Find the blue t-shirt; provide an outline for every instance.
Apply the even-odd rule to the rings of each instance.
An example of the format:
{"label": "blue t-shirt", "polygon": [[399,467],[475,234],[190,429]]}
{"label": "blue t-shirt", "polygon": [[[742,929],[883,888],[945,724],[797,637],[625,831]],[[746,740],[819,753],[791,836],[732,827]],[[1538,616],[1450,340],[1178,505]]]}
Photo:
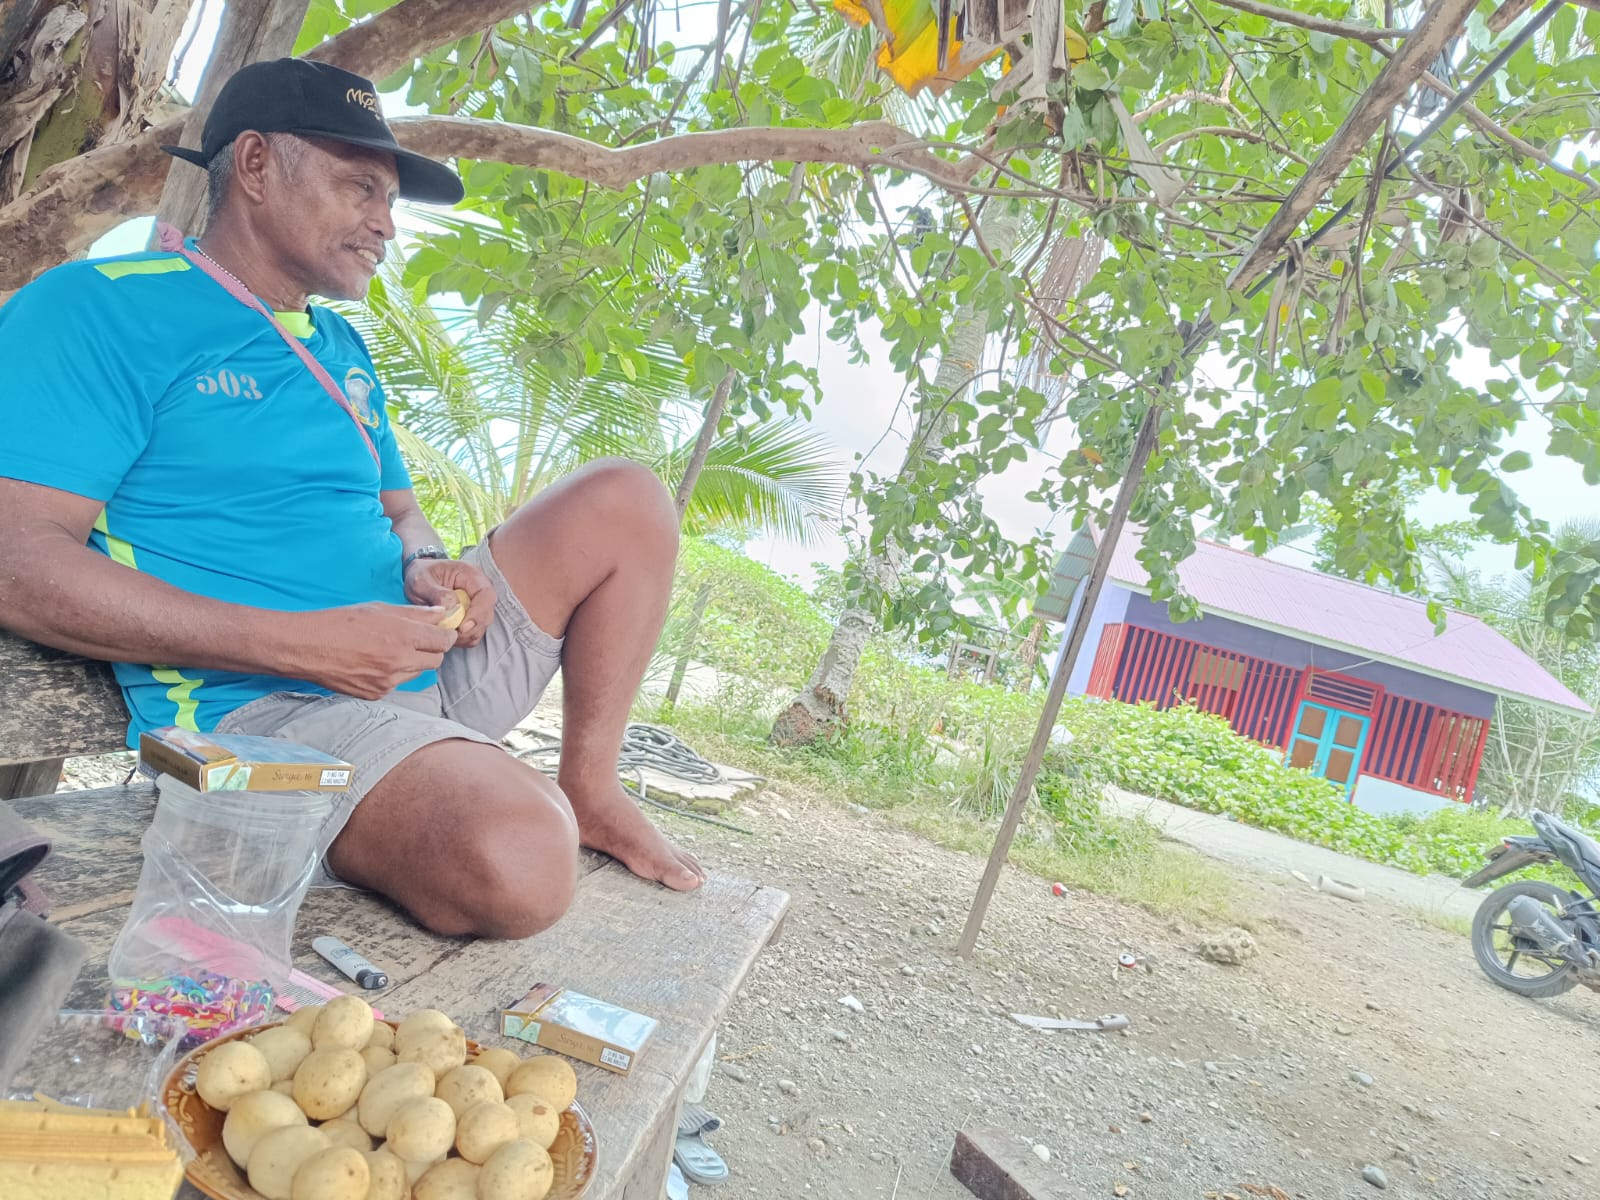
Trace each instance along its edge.
{"label": "blue t-shirt", "polygon": [[[320,307],[279,317],[344,389],[379,453],[381,470],[349,415],[333,400],[262,315],[242,304],[179,254],[147,253],[59,266],[17,293],[0,311],[0,476],[67,491],[105,504],[88,544],[106,556],[191,593],[260,609],[303,611],[374,601],[404,603],[401,544],[382,508],[380,491],[412,486],[397,449],[371,358],[359,334],[338,314]],[[277,690],[328,694],[311,682],[172,665],[115,664],[131,717],[129,744],[144,730],[169,724],[203,732],[243,704]],[[408,691],[430,686],[435,676],[429,671],[403,685]]]}

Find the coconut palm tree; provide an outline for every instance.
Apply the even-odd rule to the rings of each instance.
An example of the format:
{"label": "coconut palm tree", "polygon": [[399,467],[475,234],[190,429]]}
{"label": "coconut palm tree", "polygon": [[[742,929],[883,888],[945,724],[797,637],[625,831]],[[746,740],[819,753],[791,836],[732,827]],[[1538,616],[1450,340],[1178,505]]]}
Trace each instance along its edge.
{"label": "coconut palm tree", "polygon": [[[624,456],[650,465],[670,488],[677,485],[688,459],[698,414],[678,384],[682,372],[668,348],[646,344],[627,372],[610,362],[576,381],[555,376],[529,350],[538,329],[533,315],[513,305],[502,308],[480,326],[475,315],[416,300],[393,269],[375,280],[366,304],[342,309],[367,340],[388,396],[398,443],[413,472],[420,500],[443,535],[470,542],[550,483],[585,462],[608,456]],[[739,425],[712,445],[685,512],[685,530],[699,533],[725,525],[752,527],[804,542],[825,528],[838,509],[844,479],[826,444],[796,421]]]}

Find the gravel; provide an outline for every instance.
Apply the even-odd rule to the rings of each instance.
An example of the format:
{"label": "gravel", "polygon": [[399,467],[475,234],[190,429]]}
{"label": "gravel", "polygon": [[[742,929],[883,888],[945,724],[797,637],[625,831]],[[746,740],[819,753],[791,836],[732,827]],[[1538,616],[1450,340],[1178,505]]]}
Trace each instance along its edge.
{"label": "gravel", "polygon": [[[731,1166],[718,1200],[827,1197],[831,1200],[972,1200],[947,1172],[956,1129],[996,1126],[1071,1200],[1101,1200],[1124,1187],[1130,1200],[1200,1200],[1205,1194],[1355,1200],[1371,1185],[1430,1200],[1480,1200],[1526,1192],[1520,1176],[1538,1180],[1540,1200],[1590,1200],[1592,1169],[1548,1123],[1522,1120],[1506,1097],[1537,1097],[1540,1111],[1597,1112],[1589,1083],[1600,1074],[1600,1003],[1587,991],[1534,1004],[1493,987],[1477,970],[1467,942],[1373,898],[1354,906],[1282,879],[1239,872],[1241,920],[1258,954],[1234,966],[1206,962],[1193,952],[1202,940],[1228,935],[1120,904],[1074,887],[1070,905],[1051,897],[1050,883],[1011,868],[1003,872],[972,961],[959,960],[954,949],[984,862],[942,849],[866,815],[782,787],[748,802],[728,818],[756,831],[749,837],[651,811],[673,837],[690,836],[710,867],[787,889],[794,900],[782,939],[759,956],[718,1039],[721,1058],[703,1103],[726,1123],[708,1138]],[[1125,1031],[1043,1033],[1017,1025],[1009,1011],[1075,1018],[1127,1013]],[[93,763],[97,777],[68,766],[87,787],[120,780],[127,762]],[[1370,1085],[1363,1065],[1383,1063],[1384,1088]],[[1141,970],[1116,965],[1125,950],[1142,959]],[[1468,1059],[1493,1068],[1463,1074]]]}
{"label": "gravel", "polygon": [[[1518,1089],[1561,1111],[1593,1110],[1587,1083],[1600,1068],[1600,1006],[1575,995],[1534,1006],[1484,981],[1465,942],[1373,898],[1358,906],[1284,882],[1240,873],[1241,907],[1257,956],[1235,966],[1204,962],[1193,948],[1228,931],[1200,929],[1075,889],[1069,906],[1050,896],[1050,883],[1009,868],[1003,873],[972,962],[955,957],[955,946],[983,861],[945,850],[864,815],[784,789],[747,803],[733,819],[757,832],[748,838],[665,817],[668,832],[697,834],[697,851],[714,867],[788,889],[794,899],[783,938],[760,956],[721,1034],[720,1048],[789,1108],[769,1122],[756,1094],[716,1077],[704,1103],[727,1122],[712,1138],[732,1170],[718,1197],[798,1198],[972,1200],[947,1172],[956,1129],[997,1126],[1072,1200],[1107,1197],[1124,1185],[1131,1200],[1200,1200],[1206,1193],[1351,1199],[1363,1192],[1362,1163],[1383,1171],[1390,1190],[1441,1200],[1478,1200],[1519,1191],[1519,1172],[1544,1178],[1540,1197],[1589,1198],[1559,1133],[1533,1122],[1498,1140],[1483,1133],[1506,1122],[1505,1097]],[[1011,1021],[1010,1011],[1076,1018],[1127,1013],[1126,1031],[1041,1033]],[[1363,1085],[1363,1061],[1385,1063],[1385,1087]],[[1495,1071],[1461,1075],[1466,1055],[1492,1060]],[[869,1001],[841,1030],[841,997]],[[1116,964],[1125,949],[1157,967],[1127,971]],[[1047,1163],[1033,1146],[1057,1147]]]}

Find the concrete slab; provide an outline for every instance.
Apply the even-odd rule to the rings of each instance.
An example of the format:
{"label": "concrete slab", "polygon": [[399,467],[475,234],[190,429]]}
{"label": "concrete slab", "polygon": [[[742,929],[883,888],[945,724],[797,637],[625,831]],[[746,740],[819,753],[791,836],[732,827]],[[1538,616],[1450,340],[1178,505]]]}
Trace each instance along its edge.
{"label": "concrete slab", "polygon": [[1440,876],[1420,876],[1395,868],[1378,864],[1241,823],[1112,787],[1108,790],[1107,809],[1123,817],[1144,817],[1168,838],[1191,847],[1211,857],[1269,875],[1291,878],[1296,870],[1314,883],[1323,875],[1364,889],[1366,893],[1429,915],[1445,915],[1470,920],[1485,893],[1461,887],[1458,881]]}

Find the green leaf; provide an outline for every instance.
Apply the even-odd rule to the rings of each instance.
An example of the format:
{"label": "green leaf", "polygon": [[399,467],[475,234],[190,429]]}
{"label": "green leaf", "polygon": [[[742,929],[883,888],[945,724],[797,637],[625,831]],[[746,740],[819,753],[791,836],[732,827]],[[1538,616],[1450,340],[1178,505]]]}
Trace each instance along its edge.
{"label": "green leaf", "polygon": [[1108,86],[1110,80],[1105,70],[1091,60],[1073,67],[1071,74],[1073,84],[1078,88],[1089,91],[1102,91]]}
{"label": "green leaf", "polygon": [[1474,239],[1468,246],[1467,257],[1468,262],[1475,267],[1486,268],[1497,262],[1500,256],[1500,245],[1496,240],[1488,236],[1481,236]]}

